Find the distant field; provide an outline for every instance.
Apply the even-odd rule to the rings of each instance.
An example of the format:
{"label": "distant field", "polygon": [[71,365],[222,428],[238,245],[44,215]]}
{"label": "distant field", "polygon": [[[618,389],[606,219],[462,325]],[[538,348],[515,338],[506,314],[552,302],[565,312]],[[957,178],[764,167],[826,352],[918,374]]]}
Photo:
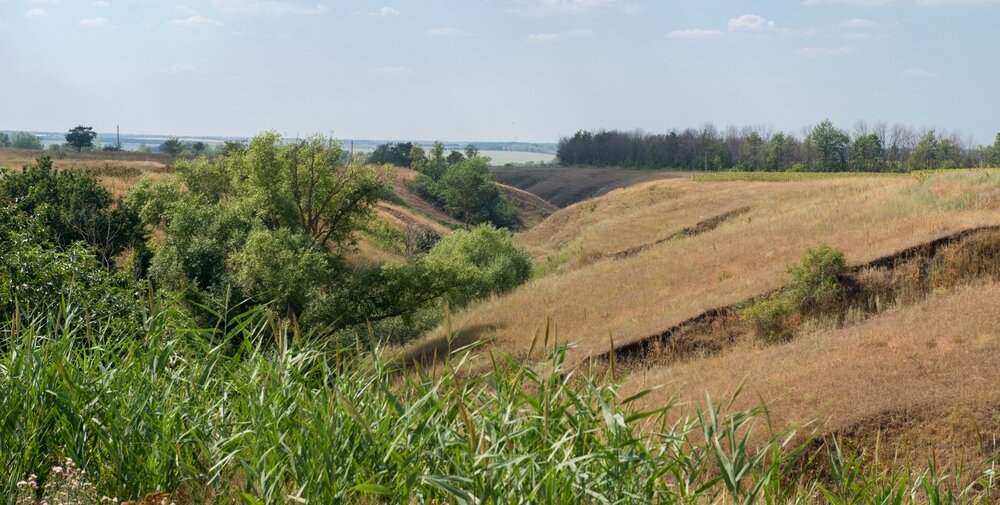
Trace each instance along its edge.
{"label": "distant field", "polygon": [[507,151],[484,150],[479,153],[492,159],[492,164],[501,166],[509,163],[518,164],[523,164],[531,162],[536,163],[550,163],[555,159],[555,155],[551,154],[529,152]]}
{"label": "distant field", "polygon": [[676,172],[644,170],[631,170],[610,168],[576,167],[498,167],[493,168],[499,182],[534,194],[558,207],[564,207],[583,200],[603,195],[613,190],[644,182],[670,178],[687,177],[687,174]]}

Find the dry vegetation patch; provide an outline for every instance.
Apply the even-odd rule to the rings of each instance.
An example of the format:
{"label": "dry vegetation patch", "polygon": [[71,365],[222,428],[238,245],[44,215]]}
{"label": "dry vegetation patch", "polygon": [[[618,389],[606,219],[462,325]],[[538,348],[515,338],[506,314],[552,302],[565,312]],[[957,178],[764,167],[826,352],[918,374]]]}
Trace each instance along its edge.
{"label": "dry vegetation patch", "polygon": [[[726,306],[775,289],[783,285],[785,269],[808,249],[824,243],[841,250],[855,263],[863,263],[964,229],[1000,224],[1000,218],[993,205],[933,206],[915,202],[920,185],[935,184],[933,178],[868,176],[800,180],[781,184],[762,182],[699,182],[688,180],[659,181],[631,187],[562,210],[518,238],[540,259],[557,257],[565,266],[502,297],[494,298],[455,315],[455,327],[466,328],[462,340],[491,336],[501,349],[525,357],[532,337],[546,321],[551,321],[560,341],[576,342],[570,360],[579,360],[607,351],[612,334],[617,345],[626,345],[717,307]],[[668,236],[729,209],[751,206],[750,212],[722,224],[714,230],[681,240],[666,241],[622,260],[589,262],[590,258],[646,244],[653,238]],[[947,175],[969,179],[969,191],[993,191],[989,184],[977,186],[975,173]],[[446,341],[446,333],[440,330],[427,336],[426,340]]]}
{"label": "dry vegetation patch", "polygon": [[967,286],[947,294],[935,295],[915,305],[893,311],[856,325],[827,331],[819,330],[783,345],[767,346],[751,340],[719,355],[668,366],[634,371],[625,384],[622,395],[655,386],[663,386],[642,400],[646,406],[666,404],[671,398],[690,408],[709,394],[718,399],[744,387],[736,405],[751,406],[765,401],[776,429],[800,428],[812,422],[823,433],[841,436],[856,447],[874,449],[877,437],[884,445],[882,457],[891,459],[894,451],[913,462],[923,464],[936,454],[940,462],[977,464],[998,455],[997,438],[1000,434],[1000,389],[996,384],[1000,361],[1000,284]]}

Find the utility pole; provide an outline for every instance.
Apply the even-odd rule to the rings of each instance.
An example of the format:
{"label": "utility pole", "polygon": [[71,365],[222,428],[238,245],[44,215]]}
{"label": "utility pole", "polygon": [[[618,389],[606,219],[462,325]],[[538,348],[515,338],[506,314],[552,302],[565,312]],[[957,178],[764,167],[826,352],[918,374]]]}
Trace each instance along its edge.
{"label": "utility pole", "polygon": [[116,130],[117,146],[117,150],[120,151],[122,150],[121,142],[120,137],[120,126],[116,124]]}

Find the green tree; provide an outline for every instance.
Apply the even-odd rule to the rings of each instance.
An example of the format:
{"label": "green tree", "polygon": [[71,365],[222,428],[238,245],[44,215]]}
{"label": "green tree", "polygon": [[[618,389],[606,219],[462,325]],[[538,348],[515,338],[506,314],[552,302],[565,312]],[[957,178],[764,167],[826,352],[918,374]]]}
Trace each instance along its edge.
{"label": "green tree", "polygon": [[454,164],[460,162],[465,159],[464,155],[460,152],[456,151],[451,151],[447,157],[446,160],[449,165]]}
{"label": "green tree", "polygon": [[489,159],[484,157],[477,157],[464,159],[450,166],[440,180],[441,195],[445,211],[457,219],[470,224],[489,222],[502,227],[513,227],[518,225],[520,221],[516,210],[511,202],[501,194],[496,184],[495,177],[489,169]]}
{"label": "green tree", "polygon": [[775,171],[783,171],[791,167],[795,162],[795,150],[796,138],[779,132],[773,136],[767,146],[766,159],[766,165],[768,170]]}
{"label": "green tree", "polygon": [[10,138],[7,133],[3,132],[0,132],[0,148],[4,148],[11,147],[11,143]]}
{"label": "green tree", "polygon": [[200,141],[196,141],[190,145],[190,149],[193,154],[197,156],[202,156],[206,154],[209,150],[209,145],[204,142]]}
{"label": "green tree", "polygon": [[919,170],[937,168],[940,162],[939,155],[940,149],[938,140],[934,130],[930,130],[919,141],[910,155],[908,160],[908,164],[911,169]]}
{"label": "green tree", "polygon": [[750,132],[744,139],[740,146],[737,165],[741,170],[756,171],[765,168],[766,152],[766,147],[764,141],[757,132]]}
{"label": "green tree", "polygon": [[987,154],[987,160],[988,164],[992,167],[1000,167],[1000,132],[996,136],[995,141],[993,145],[989,147]]}
{"label": "green tree", "polygon": [[181,154],[185,151],[187,146],[178,138],[167,138],[159,147],[159,151],[167,154],[171,156],[177,156]]}
{"label": "green tree", "polygon": [[89,150],[94,148],[93,140],[97,137],[97,133],[93,131],[93,127],[87,127],[80,125],[70,130],[65,136],[66,143],[78,152],[80,152],[85,149]]}
{"label": "green tree", "polygon": [[851,149],[851,160],[852,168],[864,171],[880,171],[884,167],[885,153],[881,140],[874,132],[869,134],[861,135],[855,139]]}
{"label": "green tree", "polygon": [[448,164],[445,154],[445,147],[443,143],[439,141],[435,141],[432,145],[430,151],[427,166],[423,172],[427,174],[431,179],[438,180],[444,173]]}
{"label": "green tree", "polygon": [[414,144],[408,156],[410,163],[410,167],[418,171],[424,172],[426,169],[428,161],[424,150],[420,145]]}
{"label": "green tree", "polygon": [[353,232],[372,216],[374,204],[385,190],[388,176],[381,168],[344,161],[341,145],[318,136],[286,145],[276,132],[266,132],[254,138],[245,148],[231,150],[214,159],[204,158],[178,161],[176,178],[140,184],[131,195],[145,222],[163,229],[166,236],[157,247],[151,270],[153,277],[170,290],[188,290],[192,302],[202,303],[206,299],[249,299],[258,303],[275,302],[283,313],[298,317],[307,309],[308,301],[324,297],[346,273],[343,255],[353,241]]}
{"label": "green tree", "polygon": [[11,143],[12,147],[20,149],[41,150],[43,149],[43,145],[40,139],[35,135],[25,132],[18,132],[14,134]]}
{"label": "green tree", "polygon": [[814,168],[819,171],[845,171],[847,167],[848,151],[850,140],[847,134],[837,128],[828,120],[824,120],[813,129],[806,140],[809,148],[814,151],[817,157],[814,163]]}
{"label": "green tree", "polygon": [[466,158],[473,158],[479,156],[479,149],[475,145],[470,143],[466,145],[464,149],[464,153]]}

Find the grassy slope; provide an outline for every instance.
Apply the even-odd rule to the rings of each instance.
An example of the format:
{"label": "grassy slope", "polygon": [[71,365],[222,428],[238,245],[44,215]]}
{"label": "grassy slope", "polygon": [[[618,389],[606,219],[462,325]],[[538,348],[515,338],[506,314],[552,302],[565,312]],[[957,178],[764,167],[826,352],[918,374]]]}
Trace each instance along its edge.
{"label": "grassy slope", "polygon": [[963,460],[974,465],[981,456],[995,455],[998,447],[988,439],[1000,432],[1000,390],[996,386],[996,372],[1000,367],[1000,284],[961,287],[957,292],[935,295],[918,304],[900,309],[856,325],[805,335],[785,345],[764,346],[750,342],[717,356],[694,360],[680,365],[634,371],[622,390],[624,394],[658,385],[663,387],[642,400],[646,406],[661,405],[672,399],[686,405],[703,400],[707,392],[718,398],[732,393],[743,383],[744,391],[737,404],[756,405],[765,400],[776,428],[798,427],[815,420],[823,431],[837,434],[858,445],[874,447],[876,433],[882,437],[882,442],[917,461],[927,461],[933,454],[943,461]]}
{"label": "grassy slope", "polygon": [[[497,345],[513,354],[526,355],[533,334],[549,319],[556,326],[561,340],[578,342],[571,358],[581,359],[608,349],[610,332],[619,345],[658,332],[707,309],[733,303],[781,286],[786,267],[800,257],[804,250],[824,242],[845,251],[849,261],[863,262],[959,229],[1000,223],[996,208],[997,181],[981,181],[979,174],[955,174],[922,180],[911,177],[875,177],[823,179],[784,183],[661,181],[639,185],[566,208],[518,238],[540,259],[553,258],[565,264],[562,270],[534,281],[505,296],[484,302],[454,316],[454,326],[468,328],[463,340],[494,336]],[[713,216],[747,205],[751,210],[702,235],[667,241],[622,260],[596,259],[599,255],[653,242]],[[415,347],[443,340],[443,332],[437,332]]]}
{"label": "grassy slope", "polygon": [[611,168],[535,167],[494,167],[493,171],[500,183],[527,191],[559,207],[564,207],[583,200],[605,194],[612,190],[629,186],[643,182],[668,178],[686,177],[687,175],[675,172],[646,170],[628,170]]}

